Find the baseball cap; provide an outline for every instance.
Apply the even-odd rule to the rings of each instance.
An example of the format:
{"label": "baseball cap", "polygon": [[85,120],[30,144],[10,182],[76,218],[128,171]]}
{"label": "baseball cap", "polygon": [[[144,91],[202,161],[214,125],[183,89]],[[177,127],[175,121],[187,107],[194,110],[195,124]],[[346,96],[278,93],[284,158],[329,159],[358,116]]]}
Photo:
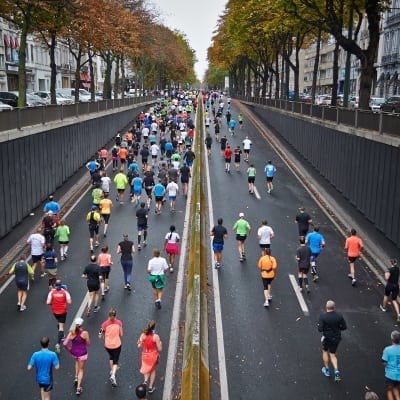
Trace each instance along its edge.
{"label": "baseball cap", "polygon": [[91,209],[94,210],[98,209],[97,208],[97,206],[93,205],[92,205]]}
{"label": "baseball cap", "polygon": [[53,211],[49,210],[47,214],[49,215],[53,215]]}
{"label": "baseball cap", "polygon": [[244,217],[244,213],[240,212],[242,213],[239,213],[239,217]]}
{"label": "baseball cap", "polygon": [[82,318],[76,318],[74,322],[74,325],[77,326],[82,326],[84,321],[83,320]]}

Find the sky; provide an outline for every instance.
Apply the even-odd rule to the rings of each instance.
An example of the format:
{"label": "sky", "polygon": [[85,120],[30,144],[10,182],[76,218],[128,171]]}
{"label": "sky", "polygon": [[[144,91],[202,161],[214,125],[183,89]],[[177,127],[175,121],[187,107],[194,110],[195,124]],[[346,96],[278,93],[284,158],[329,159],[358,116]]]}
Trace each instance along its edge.
{"label": "sky", "polygon": [[160,21],[172,30],[176,29],[185,34],[188,40],[190,46],[196,53],[197,62],[195,65],[195,71],[198,79],[202,80],[206,71],[208,66],[207,57],[207,50],[211,43],[212,37],[220,15],[224,11],[227,0],[151,0],[148,2],[154,4],[156,8],[160,13]]}

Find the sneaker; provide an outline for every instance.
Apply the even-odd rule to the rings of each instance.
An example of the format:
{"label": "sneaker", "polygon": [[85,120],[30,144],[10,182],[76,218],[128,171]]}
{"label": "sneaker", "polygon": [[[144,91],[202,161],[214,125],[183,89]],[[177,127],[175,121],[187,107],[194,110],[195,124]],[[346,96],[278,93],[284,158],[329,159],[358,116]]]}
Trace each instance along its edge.
{"label": "sneaker", "polygon": [[104,291],[105,291],[106,294],[109,290],[109,287],[106,287]]}
{"label": "sneaker", "polygon": [[92,254],[94,254],[94,249],[92,247],[90,250],[91,255]]}
{"label": "sneaker", "polygon": [[42,278],[46,276],[47,275],[46,272],[42,272],[44,273],[41,273],[40,277]]}
{"label": "sneaker", "polygon": [[313,277],[313,282],[319,281],[317,280],[319,279],[318,275],[315,274]]}
{"label": "sneaker", "polygon": [[380,305],[380,308],[382,312],[386,312],[388,310],[382,305]]}
{"label": "sneaker", "polygon": [[64,261],[65,257],[64,259],[64,256],[61,256],[61,261]]}
{"label": "sneaker", "polygon": [[270,301],[266,300],[263,305],[265,307],[269,307],[269,302]]}
{"label": "sneaker", "polygon": [[107,236],[106,232],[105,234],[104,232],[103,237],[106,238]]}
{"label": "sneaker", "polygon": [[170,267],[169,270],[170,273],[173,273],[174,272],[174,268],[172,267]]}
{"label": "sneaker", "polygon": [[243,257],[241,257],[239,258],[240,262],[243,262],[244,261]]}
{"label": "sneaker", "polygon": [[118,386],[117,385],[116,379],[114,374],[111,374],[110,377],[110,381],[112,386],[114,387]]}
{"label": "sneaker", "polygon": [[141,245],[139,243],[138,245],[138,251],[142,250],[141,249]]}
{"label": "sneaker", "polygon": [[220,268],[220,264],[221,263],[217,262],[215,264],[215,269],[219,269]]}
{"label": "sneaker", "polygon": [[352,279],[352,276],[350,272],[348,275],[347,275],[349,279]]}
{"label": "sneaker", "polygon": [[155,303],[155,305],[157,309],[161,309],[161,301],[160,300],[156,300]]}
{"label": "sneaker", "polygon": [[67,259],[68,258],[68,254],[66,253],[64,253],[64,259]]}
{"label": "sneaker", "polygon": [[243,251],[242,256],[243,257],[241,258],[246,259],[245,253]]}
{"label": "sneaker", "polygon": [[300,294],[301,293],[303,292],[303,288],[301,287],[299,287]]}
{"label": "sneaker", "polygon": [[26,310],[27,309],[26,305],[22,305],[21,307],[20,305],[19,311],[22,312]]}
{"label": "sneaker", "polygon": [[101,300],[104,301],[105,300],[105,296],[103,293],[101,296]]}
{"label": "sneaker", "polygon": [[99,242],[96,241],[95,243],[95,247],[99,247],[100,243],[99,245]]}
{"label": "sneaker", "polygon": [[334,373],[334,378],[335,382],[339,382],[341,380],[340,373],[337,369]]}
{"label": "sneaker", "polygon": [[147,242],[145,240],[143,243],[143,247],[146,247],[147,246]]}
{"label": "sneaker", "polygon": [[352,282],[351,283],[353,287],[356,285],[356,279],[352,279]]}
{"label": "sneaker", "polygon": [[155,391],[155,387],[151,387],[153,388],[148,388],[147,391],[147,393],[151,394]]}
{"label": "sneaker", "polygon": [[322,367],[322,370],[321,370],[323,374],[327,377],[330,377],[331,376],[331,372],[328,368],[324,367]]}
{"label": "sneaker", "polygon": [[55,346],[55,351],[54,349],[55,353],[59,354],[61,349],[60,344],[57,343]]}
{"label": "sneaker", "polygon": [[93,310],[94,313],[97,313],[99,311],[100,307],[99,306],[95,306]]}
{"label": "sneaker", "polygon": [[131,286],[128,282],[126,286],[126,287],[128,291],[131,291]]}
{"label": "sneaker", "polygon": [[83,391],[83,388],[82,387],[78,387],[76,390],[76,394],[75,392],[76,395],[81,395]]}

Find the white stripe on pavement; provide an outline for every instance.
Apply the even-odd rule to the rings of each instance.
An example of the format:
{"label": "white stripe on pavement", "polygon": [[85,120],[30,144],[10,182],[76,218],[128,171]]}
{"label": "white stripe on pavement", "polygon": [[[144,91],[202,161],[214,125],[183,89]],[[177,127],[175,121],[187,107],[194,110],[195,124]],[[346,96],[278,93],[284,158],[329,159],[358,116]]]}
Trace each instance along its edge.
{"label": "white stripe on pavement", "polygon": [[258,191],[258,190],[254,184],[254,193],[255,197],[259,200],[261,199],[261,197]]}
{"label": "white stripe on pavement", "polygon": [[296,295],[297,298],[304,315],[309,316],[309,311],[298,285],[295,277],[293,274],[289,274],[289,278]]}
{"label": "white stripe on pavement", "polygon": [[[217,346],[219,373],[219,380],[221,392],[220,399],[229,400],[229,396],[227,376],[226,363],[224,347],[221,304],[219,282],[218,270],[214,268],[212,245],[212,240],[210,240],[210,245],[211,249],[210,254],[211,260],[210,264],[212,270],[213,284],[214,304],[216,327]],[[209,223],[210,227],[214,227],[213,210],[212,201],[208,159],[209,158],[205,157],[205,165],[208,197],[209,217]]]}

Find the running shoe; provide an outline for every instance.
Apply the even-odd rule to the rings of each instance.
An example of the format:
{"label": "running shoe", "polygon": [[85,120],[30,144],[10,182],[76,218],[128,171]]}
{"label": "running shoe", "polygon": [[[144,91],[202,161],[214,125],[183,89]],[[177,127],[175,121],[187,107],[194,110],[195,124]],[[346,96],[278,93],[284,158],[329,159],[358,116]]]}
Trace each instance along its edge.
{"label": "running shoe", "polygon": [[20,306],[20,307],[19,311],[22,312],[26,310],[28,308],[24,305]]}
{"label": "running shoe", "polygon": [[141,249],[141,245],[139,243],[138,245],[138,251],[142,250]]}
{"label": "running shoe", "polygon": [[104,301],[105,300],[105,296],[103,293],[101,296],[101,300]]}
{"label": "running shoe", "polygon": [[100,243],[99,245],[99,242],[96,241],[95,243],[95,247],[99,247]]}
{"label": "running shoe", "polygon": [[322,370],[321,370],[323,374],[327,377],[330,377],[331,376],[331,372],[328,368],[324,367],[322,367]]}
{"label": "running shoe", "polygon": [[316,273],[313,277],[313,282],[314,282],[318,281],[319,278],[317,274]]}
{"label": "running shoe", "polygon": [[155,391],[155,387],[151,387],[153,388],[148,388],[147,391],[147,393],[151,394]]}
{"label": "running shoe", "polygon": [[66,253],[64,253],[64,258],[67,259],[68,258],[68,254]]}
{"label": "running shoe", "polygon": [[19,312],[21,305],[20,307],[20,303],[17,303],[17,308]]}
{"label": "running shoe", "polygon": [[174,272],[174,268],[172,267],[170,267],[169,270],[170,273],[173,273]]}
{"label": "running shoe", "polygon": [[157,309],[161,309],[162,305],[161,307],[161,301],[160,300],[156,300],[155,303],[155,305]]}
{"label": "running shoe", "polygon": [[130,283],[127,283],[126,287],[128,291],[131,291],[131,287]]}
{"label": "running shoe", "polygon": [[217,262],[215,264],[215,269],[219,269],[220,268],[220,264],[221,263]]}
{"label": "running shoe", "polygon": [[386,312],[387,310],[384,306],[380,304],[380,308],[382,312]]}
{"label": "running shoe", "polygon": [[104,232],[103,237],[106,238],[107,236],[106,232],[105,234]]}
{"label": "running shoe", "polygon": [[94,313],[97,313],[99,311],[100,307],[99,306],[95,306],[93,310]]}
{"label": "running shoe", "polygon": [[266,300],[263,305],[265,307],[269,307],[269,302],[270,301]]}
{"label": "running shoe", "polygon": [[350,272],[348,275],[347,275],[349,279],[352,279],[352,276]]}
{"label": "running shoe", "polygon": [[55,353],[59,354],[61,349],[61,348],[59,343],[58,342],[55,346],[55,351],[54,349]]}
{"label": "running shoe", "polygon": [[339,370],[335,370],[334,374],[334,378],[335,382],[339,382],[341,379],[340,373]]}
{"label": "running shoe", "polygon": [[110,381],[112,386],[114,387],[118,386],[117,385],[116,379],[114,374],[111,374],[110,377]]}
{"label": "running shoe", "polygon": [[147,242],[145,240],[143,243],[143,247],[146,247],[147,246]]}
{"label": "running shoe", "polygon": [[352,279],[352,282],[351,283],[353,287],[356,285],[356,279]]}
{"label": "running shoe", "polygon": [[76,390],[76,393],[75,394],[79,396],[80,395],[82,394],[83,390],[83,388],[82,387],[78,387]]}
{"label": "running shoe", "polygon": [[77,388],[78,383],[78,379],[76,376],[74,379],[74,387]]}
{"label": "running shoe", "polygon": [[268,295],[268,300],[271,301],[272,299],[272,295]]}

